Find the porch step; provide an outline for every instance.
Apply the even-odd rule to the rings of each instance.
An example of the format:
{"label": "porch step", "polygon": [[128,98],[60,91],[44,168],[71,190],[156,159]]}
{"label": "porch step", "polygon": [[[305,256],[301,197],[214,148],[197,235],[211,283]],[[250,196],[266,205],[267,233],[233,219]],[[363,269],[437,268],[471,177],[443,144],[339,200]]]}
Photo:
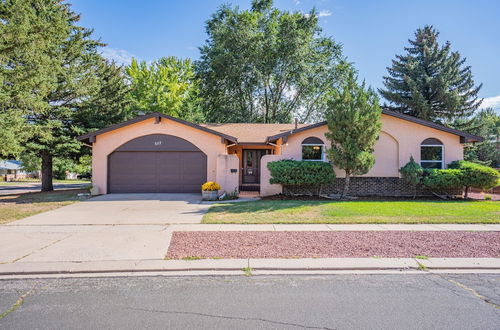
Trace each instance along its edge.
{"label": "porch step", "polygon": [[239,186],[239,190],[242,191],[260,191],[260,184],[243,184]]}

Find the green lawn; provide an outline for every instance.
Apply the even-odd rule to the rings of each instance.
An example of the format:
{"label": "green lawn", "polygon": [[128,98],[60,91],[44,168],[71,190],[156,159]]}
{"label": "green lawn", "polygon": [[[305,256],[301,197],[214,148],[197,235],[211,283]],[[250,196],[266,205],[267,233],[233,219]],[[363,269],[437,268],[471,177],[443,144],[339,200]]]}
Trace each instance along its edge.
{"label": "green lawn", "polygon": [[203,223],[271,224],[284,223],[500,223],[500,202],[487,201],[356,201],[258,201],[213,205],[203,219]]}
{"label": "green lawn", "polygon": [[84,193],[89,191],[80,189],[71,189],[69,190],[59,190],[51,192],[44,192],[17,194],[5,196],[0,196],[0,224],[4,224],[36,214],[44,212],[77,202],[87,199],[87,196],[79,197],[77,193]]}

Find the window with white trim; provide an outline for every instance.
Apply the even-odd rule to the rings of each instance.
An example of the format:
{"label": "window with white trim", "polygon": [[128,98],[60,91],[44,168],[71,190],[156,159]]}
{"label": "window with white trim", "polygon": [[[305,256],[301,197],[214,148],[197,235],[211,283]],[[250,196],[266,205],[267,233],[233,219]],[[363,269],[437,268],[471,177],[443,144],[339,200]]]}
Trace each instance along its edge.
{"label": "window with white trim", "polygon": [[318,138],[314,137],[307,137],[302,143],[302,160],[311,161],[325,161],[325,146],[322,140]]}
{"label": "window with white trim", "polygon": [[444,147],[441,141],[437,139],[433,138],[429,138],[424,140],[421,144],[421,155],[420,159],[421,159],[420,163],[423,168],[432,169],[444,169]]}

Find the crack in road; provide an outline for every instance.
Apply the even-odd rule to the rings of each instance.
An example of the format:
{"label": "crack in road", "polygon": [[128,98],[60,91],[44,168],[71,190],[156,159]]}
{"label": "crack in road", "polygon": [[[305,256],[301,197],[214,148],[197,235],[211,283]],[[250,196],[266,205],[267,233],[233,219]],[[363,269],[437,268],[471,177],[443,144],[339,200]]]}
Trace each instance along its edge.
{"label": "crack in road", "polygon": [[457,286],[458,287],[463,289],[469,292],[477,298],[496,308],[496,309],[500,309],[500,305],[498,305],[490,300],[484,296],[480,294],[474,289],[469,287],[464,284],[454,280],[445,278],[447,281]]}
{"label": "crack in road", "polygon": [[336,328],[323,327],[309,326],[300,324],[284,322],[270,320],[261,318],[245,317],[229,316],[209,314],[197,312],[173,311],[163,310],[159,310],[136,308],[128,308],[132,310],[155,313],[175,314],[194,315],[213,318],[227,319],[231,320],[252,321],[259,321],[274,324],[288,326],[293,326],[305,329],[315,329],[332,330],[336,330]]}
{"label": "crack in road", "polygon": [[14,304],[6,311],[0,314],[0,320],[1,320],[11,313],[13,312],[23,305],[24,301],[24,300],[26,297],[34,292],[35,288],[32,289],[26,292],[18,298]]}

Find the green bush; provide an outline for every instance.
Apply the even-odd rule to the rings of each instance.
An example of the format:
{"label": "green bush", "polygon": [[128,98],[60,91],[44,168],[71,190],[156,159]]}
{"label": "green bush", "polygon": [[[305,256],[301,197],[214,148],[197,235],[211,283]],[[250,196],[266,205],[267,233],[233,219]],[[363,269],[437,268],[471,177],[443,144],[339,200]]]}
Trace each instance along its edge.
{"label": "green bush", "polygon": [[439,170],[431,170],[427,172],[425,177],[424,175],[423,183],[426,187],[432,190],[443,190],[460,188],[463,186],[462,182],[463,172],[458,169],[443,169]]}
{"label": "green bush", "polygon": [[309,185],[318,186],[319,190],[321,190],[321,186],[332,182],[336,178],[331,164],[324,162],[307,161],[285,160],[270,162],[267,166],[271,174],[270,184],[295,185]]}
{"label": "green bush", "polygon": [[454,161],[448,165],[448,168],[461,170],[463,172],[462,183],[465,188],[465,193],[467,197],[468,188],[471,187],[478,188],[483,190],[487,190],[495,187],[500,185],[500,173],[496,170],[490,167],[467,161]]}
{"label": "green bush", "polygon": [[403,179],[408,183],[413,186],[414,191],[414,195],[413,198],[415,198],[416,194],[416,189],[417,185],[421,182],[424,171],[422,167],[417,163],[415,162],[413,157],[411,156],[409,162],[404,166],[399,169],[399,171],[401,174]]}

